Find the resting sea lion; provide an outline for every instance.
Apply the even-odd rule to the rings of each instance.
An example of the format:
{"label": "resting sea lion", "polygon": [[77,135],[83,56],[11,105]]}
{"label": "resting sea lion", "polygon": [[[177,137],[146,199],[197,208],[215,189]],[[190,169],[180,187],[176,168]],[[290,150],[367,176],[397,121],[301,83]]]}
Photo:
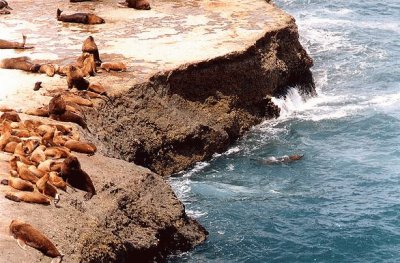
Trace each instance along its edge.
{"label": "resting sea lion", "polygon": [[65,15],[61,13],[64,11],[57,9],[57,20],[59,21],[72,23],[91,24],[101,24],[105,23],[104,19],[94,14],[90,13],[77,13],[69,15]]}
{"label": "resting sea lion", "polygon": [[36,116],[45,117],[49,117],[49,111],[47,105],[46,107],[42,107],[34,109],[29,109],[25,111],[25,114]]}
{"label": "resting sea lion", "polygon": [[23,248],[21,244],[30,246],[38,250],[47,256],[53,258],[59,259],[53,262],[61,262],[63,257],[63,256],[57,249],[53,243],[44,235],[40,231],[36,229],[32,226],[28,224],[18,220],[12,220],[9,228],[10,232],[15,239],[17,239],[18,244]]}
{"label": "resting sea lion", "polygon": [[70,156],[66,158],[62,164],[61,169],[60,175],[65,182],[73,187],[88,192],[85,195],[85,200],[88,200],[92,198],[92,196],[96,194],[95,188],[91,179],[87,173],[81,169],[81,166],[78,160],[75,156]]}
{"label": "resting sea lion", "polygon": [[47,76],[52,77],[55,75],[56,71],[56,69],[54,65],[50,64],[44,64],[40,66],[39,71],[41,73],[45,73]]}
{"label": "resting sea lion", "polygon": [[59,115],[55,114],[51,114],[49,117],[54,120],[65,122],[71,122],[76,123],[85,129],[87,128],[87,124],[83,117],[75,113],[69,111],[65,111],[63,114]]}
{"label": "resting sea lion", "polygon": [[9,69],[17,69],[22,70],[27,72],[31,72],[35,73],[39,71],[41,65],[32,63],[30,59],[27,57],[16,57],[18,58],[13,58],[3,59],[0,63],[0,68]]}
{"label": "resting sea lion", "polygon": [[0,117],[0,122],[4,122],[2,121],[7,120],[13,122],[20,122],[21,120],[17,112],[11,111],[9,112],[4,112]]}
{"label": "resting sea lion", "polygon": [[49,105],[49,114],[63,114],[66,110],[66,103],[62,96],[63,95],[57,95],[50,100]]}
{"label": "resting sea lion", "polygon": [[127,6],[127,7],[136,9],[141,10],[149,10],[151,9],[150,4],[148,0],[127,0],[124,2],[120,2],[119,4],[123,6]]}
{"label": "resting sea lion", "polygon": [[19,192],[7,192],[5,195],[6,198],[13,201],[18,202],[34,203],[46,205],[50,205],[50,202],[49,198],[42,194],[38,192],[30,192],[23,191]]}
{"label": "resting sea lion", "polygon": [[89,154],[93,154],[95,153],[97,149],[95,145],[92,143],[87,143],[76,140],[69,140],[65,142],[64,146],[73,151],[81,153]]}
{"label": "resting sea lion", "polygon": [[32,192],[34,191],[34,187],[30,182],[23,180],[19,178],[11,177],[7,178],[9,179],[3,179],[1,182],[1,184],[6,185],[8,185],[15,189],[23,191],[27,191]]}
{"label": "resting sea lion", "polygon": [[127,70],[126,65],[122,62],[103,62],[100,67],[108,72],[112,70],[113,71],[125,71]]}
{"label": "resting sea lion", "polygon": [[93,54],[88,53],[84,52],[80,57],[79,56],[76,63],[76,67],[80,68],[82,72],[84,77],[89,76],[94,76],[96,73],[96,65]]}
{"label": "resting sea lion", "polygon": [[49,182],[56,187],[64,191],[68,190],[67,189],[67,185],[65,181],[60,177],[56,174],[58,173],[53,171],[51,172],[49,172]]}
{"label": "resting sea lion", "polygon": [[55,198],[57,198],[57,189],[52,185],[48,183],[49,179],[49,175],[48,173],[45,175],[36,182],[37,190],[38,188],[39,192],[45,195]]}
{"label": "resting sea lion", "polygon": [[24,35],[22,35],[23,39],[22,43],[9,41],[0,39],[0,49],[31,49],[34,47],[29,47],[25,46],[27,37]]}
{"label": "resting sea lion", "polygon": [[82,52],[87,53],[93,54],[95,62],[97,66],[100,66],[102,62],[99,56],[99,53],[98,48],[92,36],[89,36],[83,43],[82,48]]}

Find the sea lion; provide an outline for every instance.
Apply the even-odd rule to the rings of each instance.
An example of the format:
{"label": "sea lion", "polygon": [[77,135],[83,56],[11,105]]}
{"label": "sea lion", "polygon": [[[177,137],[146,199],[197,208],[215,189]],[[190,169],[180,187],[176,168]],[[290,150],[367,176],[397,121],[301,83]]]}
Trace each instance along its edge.
{"label": "sea lion", "polygon": [[18,142],[12,142],[14,141],[7,143],[3,150],[5,152],[10,153],[14,153],[15,151],[16,145],[17,147]]}
{"label": "sea lion", "polygon": [[101,84],[97,83],[90,83],[88,89],[90,91],[97,93],[101,95],[107,95],[107,91],[106,90]]}
{"label": "sea lion", "polygon": [[67,94],[63,94],[63,99],[67,102],[75,103],[81,106],[93,107],[93,103],[90,99],[86,99],[71,93]]}
{"label": "sea lion", "polygon": [[37,91],[42,88],[41,84],[43,83],[40,81],[39,81],[35,83],[33,90],[36,91]]}
{"label": "sea lion", "polygon": [[126,71],[127,69],[126,65],[122,62],[103,62],[100,67],[108,72],[113,71]]}
{"label": "sea lion", "polygon": [[70,155],[70,151],[68,148],[60,146],[53,146],[48,148],[44,151],[47,157],[51,157],[55,159],[66,158]]}
{"label": "sea lion", "polygon": [[82,71],[78,68],[72,65],[70,65],[67,70],[67,79],[68,89],[72,89],[74,87],[79,90],[86,90],[88,89],[90,84],[89,81],[84,78],[84,75]]}
{"label": "sea lion", "polygon": [[127,0],[124,2],[120,2],[119,4],[123,6],[127,6],[127,7],[136,9],[141,10],[149,10],[151,9],[150,4],[148,0]]}
{"label": "sea lion", "polygon": [[42,194],[38,192],[31,192],[22,191],[18,192],[7,192],[5,195],[6,198],[13,201],[18,202],[34,203],[46,205],[50,205],[50,201],[49,198]]}
{"label": "sea lion", "polygon": [[65,111],[63,114],[59,115],[55,114],[51,114],[49,117],[54,120],[58,121],[67,122],[71,122],[76,123],[82,127],[82,128],[87,129],[87,124],[83,117],[75,113],[69,111]]}
{"label": "sea lion", "polygon": [[302,159],[304,155],[300,155],[297,154],[293,155],[286,155],[279,157],[269,157],[265,159],[261,160],[261,163],[266,164],[275,164],[284,163],[288,163]]}
{"label": "sea lion", "polygon": [[56,71],[56,69],[54,65],[52,64],[45,64],[41,65],[39,69],[39,73],[43,73],[50,77],[53,77],[55,75]]}
{"label": "sea lion", "polygon": [[3,59],[0,63],[0,68],[7,69],[15,69],[22,70],[28,72],[36,73],[40,70],[40,66],[41,65],[32,63],[32,61],[27,57],[16,57],[18,58],[13,58]]}
{"label": "sea lion", "polygon": [[49,178],[49,173],[47,173],[36,182],[37,190],[38,188],[39,192],[45,195],[55,198],[57,198],[57,190],[54,186],[49,183],[48,184]]}
{"label": "sea lion", "polygon": [[95,153],[97,149],[95,145],[92,143],[87,143],[75,140],[69,140],[63,145],[72,151],[88,154],[93,154]]}
{"label": "sea lion", "polygon": [[30,165],[29,167],[28,165],[28,170],[33,173],[36,177],[41,178],[46,174],[46,172],[39,170],[36,166],[32,165]]}
{"label": "sea lion", "polygon": [[68,184],[76,188],[88,192],[84,195],[86,201],[92,198],[92,196],[96,194],[95,188],[91,179],[87,173],[81,169],[81,166],[76,156],[70,156],[64,160],[62,164],[61,169],[60,175],[63,180]]}
{"label": "sea lion", "polygon": [[91,25],[96,24],[101,24],[106,23],[104,19],[94,14],[90,13],[75,13],[70,15],[66,15],[62,14],[63,10],[57,9],[57,20],[59,21],[72,23],[91,24]]}
{"label": "sea lion", "polygon": [[24,35],[22,35],[23,39],[22,43],[16,42],[11,41],[3,40],[0,39],[0,49],[32,49],[33,47],[28,46],[30,47],[25,46],[27,37]]}
{"label": "sea lion", "polygon": [[89,36],[83,43],[82,48],[82,52],[85,53],[85,52],[88,53],[93,54],[95,61],[96,65],[99,66],[100,66],[102,62],[99,55],[99,51],[97,46],[92,36]]}
{"label": "sea lion", "polygon": [[64,113],[66,110],[66,103],[62,96],[63,95],[57,95],[50,100],[48,108],[49,108],[49,114],[55,114],[59,115]]}
{"label": "sea lion", "polygon": [[0,15],[7,15],[12,13],[8,10],[4,9],[0,9]]}
{"label": "sea lion", "polygon": [[[36,184],[36,183],[39,179],[36,175],[29,170],[27,166],[17,167],[18,171],[17,170],[19,177],[20,178],[24,180],[28,181],[34,184]],[[18,166],[18,161],[17,164]]]}
{"label": "sea lion", "polygon": [[85,52],[80,56],[79,56],[75,64],[77,66],[76,67],[80,68],[82,72],[84,77],[89,76],[95,76],[96,72],[96,65],[93,54],[92,54]]}
{"label": "sea lion", "polygon": [[9,179],[3,179],[1,182],[1,184],[6,185],[8,185],[15,189],[23,191],[27,191],[31,192],[34,191],[34,186],[29,182],[25,180],[18,178],[12,177],[7,178]]}
{"label": "sea lion", "polygon": [[30,156],[30,160],[38,164],[46,160],[46,156],[45,152],[46,148],[44,145],[40,145],[32,152]]}
{"label": "sea lion", "polygon": [[51,171],[53,172],[49,172],[49,182],[56,187],[64,191],[68,190],[67,189],[67,185],[66,183],[62,178],[58,176],[57,172]]}
{"label": "sea lion", "polygon": [[[19,220],[12,220],[9,229],[10,232],[15,239],[17,239],[18,244],[22,247],[20,243],[25,244],[38,250],[47,256],[53,258],[57,258],[58,263],[62,261],[63,256],[57,249],[53,243],[44,235],[38,230],[29,224],[26,223]],[[54,263],[57,261],[52,261]]]}
{"label": "sea lion", "polygon": [[17,112],[11,111],[9,112],[4,112],[0,117],[0,122],[4,122],[2,121],[7,120],[13,122],[20,122],[21,120]]}
{"label": "sea lion", "polygon": [[43,107],[42,107],[34,109],[29,109],[24,112],[25,114],[30,115],[42,117],[49,117],[49,111],[47,106]]}

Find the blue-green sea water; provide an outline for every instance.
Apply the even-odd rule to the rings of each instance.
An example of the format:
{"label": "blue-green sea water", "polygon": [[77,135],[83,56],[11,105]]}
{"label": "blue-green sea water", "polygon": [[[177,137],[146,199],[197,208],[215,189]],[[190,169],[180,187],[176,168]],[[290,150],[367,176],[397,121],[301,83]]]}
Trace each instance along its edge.
{"label": "blue-green sea water", "polygon": [[[400,262],[400,0],[375,1],[329,0],[278,0],[276,4],[295,16],[299,29],[302,43],[314,59],[313,72],[319,96],[304,101],[295,89],[291,90],[286,99],[275,99],[282,109],[282,116],[276,120],[266,122],[254,128],[227,152],[170,179],[174,189],[185,204],[189,214],[197,218],[210,232],[209,241],[190,252],[170,258],[170,262]],[[275,165],[263,165],[255,160],[273,156],[280,156],[294,153],[304,154],[304,158],[297,162]]]}

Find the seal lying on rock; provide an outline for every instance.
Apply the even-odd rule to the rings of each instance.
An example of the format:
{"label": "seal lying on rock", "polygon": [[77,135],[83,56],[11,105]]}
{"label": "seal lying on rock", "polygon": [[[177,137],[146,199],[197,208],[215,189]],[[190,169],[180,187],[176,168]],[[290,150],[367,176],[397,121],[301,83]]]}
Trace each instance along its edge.
{"label": "seal lying on rock", "polygon": [[151,9],[150,4],[148,0],[127,0],[124,2],[123,2],[118,3],[122,6],[127,6],[127,7],[136,9],[141,10],[149,10]]}
{"label": "seal lying on rock", "polygon": [[266,164],[275,164],[284,163],[288,163],[302,159],[304,155],[300,155],[296,154],[294,155],[286,155],[279,157],[269,157],[260,161],[261,163]]}
{"label": "seal lying on rock", "polygon": [[44,235],[38,230],[29,224],[23,222],[18,220],[12,220],[12,221],[9,227],[10,232],[15,239],[17,239],[18,244],[22,249],[25,244],[34,248],[40,251],[45,255],[49,257],[59,259],[51,262],[61,262],[63,256],[57,249],[53,243]]}
{"label": "seal lying on rock", "polygon": [[76,188],[88,192],[85,195],[85,200],[91,199],[93,195],[96,195],[96,191],[92,181],[88,174],[82,170],[78,159],[74,156],[70,156],[66,158],[62,164],[60,174],[62,179],[68,184]]}
{"label": "seal lying on rock", "polygon": [[22,35],[23,39],[22,43],[16,42],[11,41],[3,40],[0,39],[0,49],[31,49],[34,47],[29,47],[25,46],[27,37],[24,35]]}
{"label": "seal lying on rock", "polygon": [[28,72],[38,72],[41,66],[39,64],[35,64],[27,57],[16,57],[18,58],[13,58],[3,59],[0,63],[0,68],[7,69],[17,69],[22,70]]}
{"label": "seal lying on rock", "polygon": [[113,71],[125,71],[127,70],[126,65],[122,62],[105,62],[101,64],[100,68],[106,70],[108,72],[112,70]]}
{"label": "seal lying on rock", "polygon": [[106,23],[104,19],[94,14],[90,13],[77,13],[69,15],[65,15],[61,13],[64,11],[57,9],[57,20],[59,21],[72,23],[91,24],[101,24]]}

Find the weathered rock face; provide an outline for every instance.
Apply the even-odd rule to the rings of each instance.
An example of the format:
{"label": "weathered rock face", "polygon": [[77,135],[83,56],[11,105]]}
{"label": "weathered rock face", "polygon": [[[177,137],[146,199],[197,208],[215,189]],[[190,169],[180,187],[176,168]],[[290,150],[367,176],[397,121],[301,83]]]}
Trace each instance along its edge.
{"label": "weathered rock face", "polygon": [[[65,256],[63,262],[133,262],[145,262],[159,260],[169,254],[188,250],[204,241],[208,233],[202,226],[185,214],[184,206],[177,198],[168,184],[162,177],[153,173],[147,169],[119,160],[104,157],[97,155],[90,157],[78,154],[82,164],[82,168],[90,174],[98,193],[89,201],[83,201],[83,191],[63,193],[61,197],[60,208],[23,203],[16,203],[1,197],[0,206],[4,208],[0,216],[0,223],[3,227],[0,233],[0,241],[2,253],[2,262],[45,262],[50,260],[34,249],[30,248],[25,251],[20,249],[15,240],[5,232],[12,219],[19,219],[31,224],[45,234]],[[5,173],[8,168],[4,161],[9,157],[0,153],[1,161],[0,172]],[[4,196],[4,191],[9,191],[9,187],[0,186],[0,195]]]}
{"label": "weathered rock face", "polygon": [[161,175],[169,175],[187,168],[196,162],[210,158],[214,153],[225,151],[228,146],[252,126],[259,123],[265,118],[277,117],[277,109],[270,103],[269,96],[284,94],[288,86],[298,86],[303,93],[314,94],[315,90],[310,68],[313,62],[299,43],[297,28],[292,18],[282,29],[269,32],[246,50],[198,63],[182,66],[176,69],[155,75],[146,83],[134,86],[130,90],[112,98],[111,103],[102,105],[100,111],[93,111],[88,114],[89,123],[106,147],[105,154],[127,160],[147,167]]}

